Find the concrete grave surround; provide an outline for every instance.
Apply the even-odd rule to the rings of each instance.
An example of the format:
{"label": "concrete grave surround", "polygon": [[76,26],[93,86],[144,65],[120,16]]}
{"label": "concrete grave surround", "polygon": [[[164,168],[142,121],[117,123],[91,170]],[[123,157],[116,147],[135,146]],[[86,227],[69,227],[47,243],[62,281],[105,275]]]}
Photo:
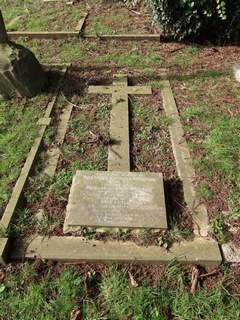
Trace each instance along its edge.
{"label": "concrete grave surround", "polygon": [[166,211],[165,205],[162,175],[157,173],[116,172],[103,172],[77,171],[71,188],[64,228],[64,233],[80,231],[81,227],[105,228],[140,228],[163,229],[167,228]]}

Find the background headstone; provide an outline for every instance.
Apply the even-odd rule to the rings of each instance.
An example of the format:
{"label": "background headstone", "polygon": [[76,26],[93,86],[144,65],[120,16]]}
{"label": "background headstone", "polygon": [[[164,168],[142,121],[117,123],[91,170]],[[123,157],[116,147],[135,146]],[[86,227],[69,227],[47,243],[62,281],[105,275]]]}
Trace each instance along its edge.
{"label": "background headstone", "polygon": [[28,49],[22,46],[9,41],[6,30],[1,11],[0,12],[0,95],[5,99],[11,98],[15,96],[26,97],[31,97],[39,93],[43,88],[46,82],[46,76],[43,69],[38,61],[32,52]]}

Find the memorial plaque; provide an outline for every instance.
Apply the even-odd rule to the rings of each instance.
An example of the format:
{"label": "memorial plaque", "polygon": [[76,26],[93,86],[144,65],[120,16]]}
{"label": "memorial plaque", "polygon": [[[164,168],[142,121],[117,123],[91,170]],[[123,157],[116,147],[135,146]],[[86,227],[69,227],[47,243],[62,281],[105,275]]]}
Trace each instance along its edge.
{"label": "memorial plaque", "polygon": [[139,228],[162,229],[167,228],[167,224],[165,202],[162,174],[156,173],[117,172],[116,172],[77,171],[72,183],[64,226],[64,232],[78,231],[82,227],[105,228]]}

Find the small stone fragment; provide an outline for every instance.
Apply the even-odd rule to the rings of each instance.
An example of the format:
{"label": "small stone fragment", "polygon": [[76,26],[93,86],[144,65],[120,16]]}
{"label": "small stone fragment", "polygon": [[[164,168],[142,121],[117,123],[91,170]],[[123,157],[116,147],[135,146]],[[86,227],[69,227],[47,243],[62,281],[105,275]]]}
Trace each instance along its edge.
{"label": "small stone fragment", "polygon": [[226,262],[235,263],[240,263],[240,248],[238,248],[232,243],[227,243],[222,245],[222,250],[224,258],[224,259]]}
{"label": "small stone fragment", "polygon": [[236,80],[236,81],[240,83],[240,64],[237,64],[233,66],[233,70],[234,76]]}

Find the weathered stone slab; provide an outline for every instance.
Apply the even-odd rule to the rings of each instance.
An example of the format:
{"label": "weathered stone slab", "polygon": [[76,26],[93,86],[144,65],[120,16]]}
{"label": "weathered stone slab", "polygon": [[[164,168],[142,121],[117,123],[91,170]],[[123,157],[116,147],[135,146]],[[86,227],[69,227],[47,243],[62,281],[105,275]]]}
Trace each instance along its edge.
{"label": "weathered stone slab", "polygon": [[163,229],[167,228],[167,224],[163,182],[162,175],[157,173],[116,172],[103,172],[77,171],[71,188],[64,227],[64,232],[78,231],[83,227],[90,227],[99,228],[103,227],[114,228],[140,228]]}
{"label": "weathered stone slab", "polygon": [[234,76],[236,80],[236,81],[240,83],[240,64],[236,64],[233,66],[233,70]]}
{"label": "weathered stone slab", "polygon": [[12,43],[0,43],[0,91],[1,95],[5,98],[11,98],[15,96],[30,97],[34,96],[42,90],[46,82],[46,76],[41,66],[32,52],[22,46]]}
{"label": "weathered stone slab", "polygon": [[204,266],[217,266],[221,264],[222,260],[221,254],[217,242],[206,240],[202,238],[196,238],[192,241],[185,241],[178,243],[174,243],[172,247],[168,250],[161,249],[157,246],[150,246],[148,247],[138,246],[132,242],[126,242],[110,241],[106,242],[100,241],[85,241],[78,237],[36,237],[27,245],[19,240],[16,243],[17,247],[12,252],[11,259],[33,259],[37,258],[51,260],[75,263],[84,262],[96,262],[107,263],[111,262],[118,263],[165,264],[175,260],[185,264],[196,264]]}
{"label": "weathered stone slab", "polygon": [[76,27],[76,31],[79,31],[79,34],[83,32],[83,28],[86,21],[87,15],[88,17],[88,12],[84,14],[84,15],[79,21]]}
{"label": "weathered stone slab", "polygon": [[0,11],[0,96],[5,99],[8,99],[16,96],[25,97],[31,97],[39,93],[44,87],[46,83],[46,75],[42,67],[38,61],[33,53],[29,50],[22,46],[9,41],[5,26],[2,15],[1,10]]}
{"label": "weathered stone slab", "polygon": [[222,249],[224,260],[229,263],[236,263],[240,264],[240,248],[238,248],[232,243],[227,243],[222,245]]}

